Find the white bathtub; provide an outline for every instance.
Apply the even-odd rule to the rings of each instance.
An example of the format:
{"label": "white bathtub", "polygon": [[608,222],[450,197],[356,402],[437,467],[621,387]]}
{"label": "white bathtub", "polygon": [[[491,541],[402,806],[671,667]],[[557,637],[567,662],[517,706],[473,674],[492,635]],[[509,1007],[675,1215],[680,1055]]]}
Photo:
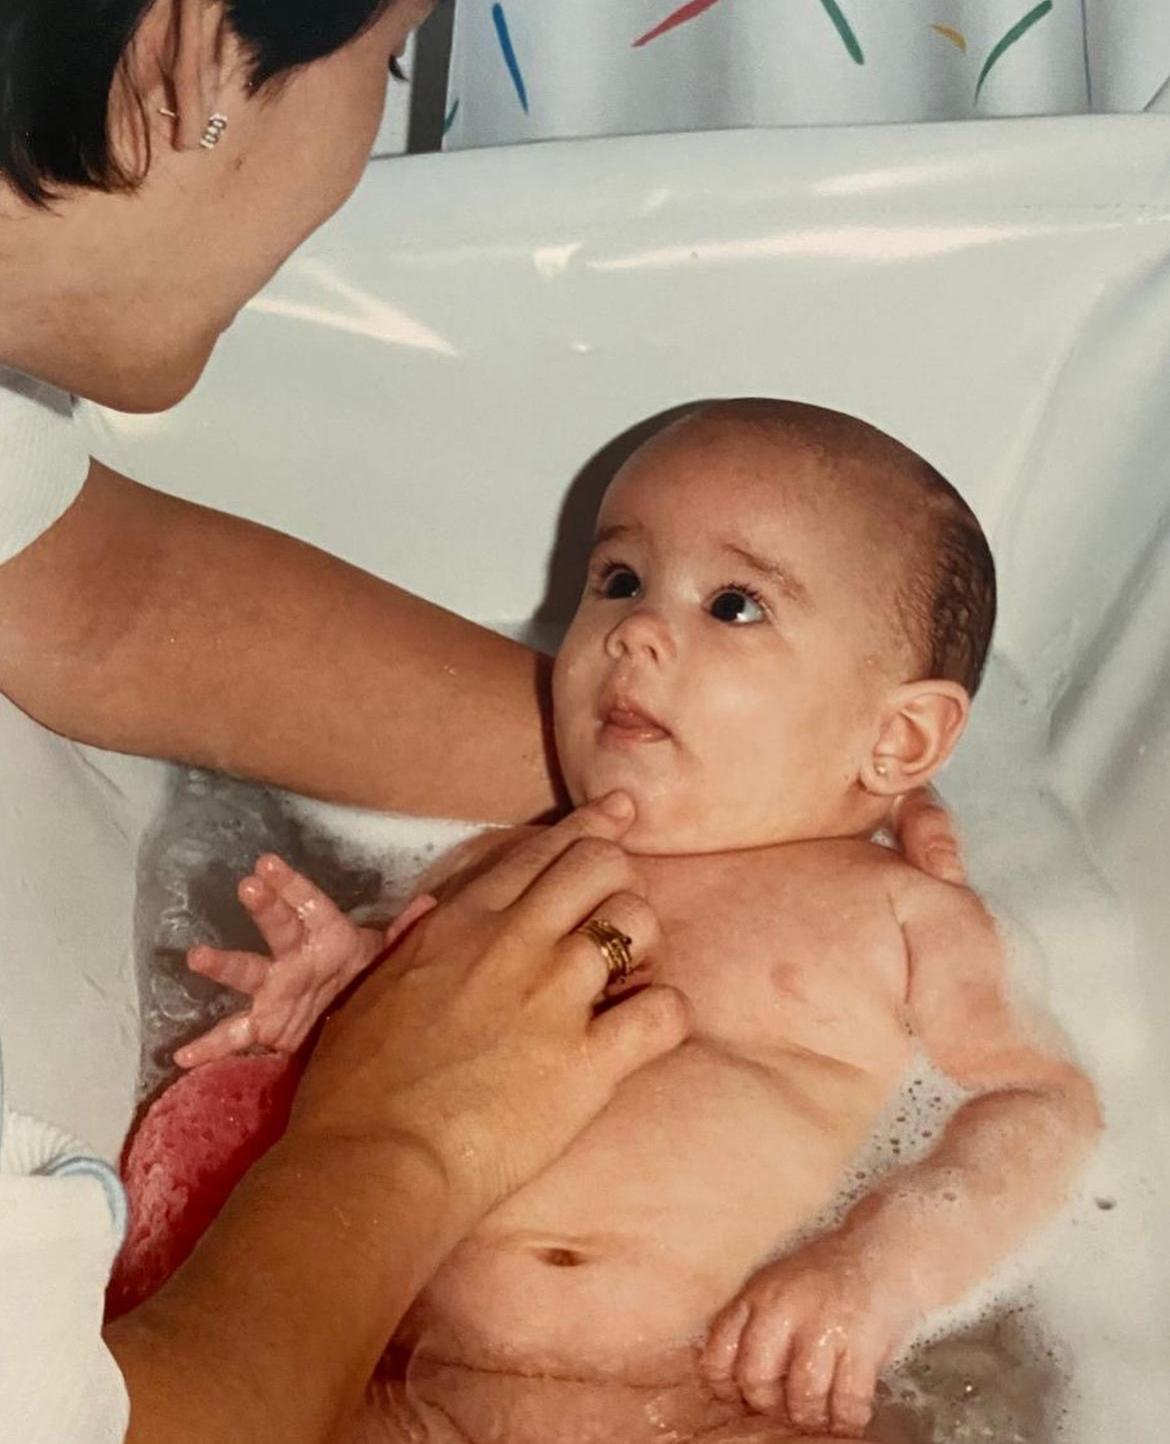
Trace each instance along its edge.
{"label": "white bathtub", "polygon": [[[1042,1309],[1077,1360],[1068,1436],[1078,1444],[1161,1444],[1170,1422],[1170,1255],[1165,1246],[1170,1164],[1170,852],[1165,823],[1170,787],[1170,117],[634,138],[377,162],[351,206],[303,249],[239,320],[194,396],[163,418],[92,417],[102,458],[155,485],[277,525],[475,617],[499,621],[565,613],[568,593],[560,567],[546,590],[546,569],[568,483],[596,451],[640,418],[696,396],[758,393],[800,397],[864,415],[926,455],[966,492],[990,530],[1000,563],[1002,608],[993,672],[945,788],[966,823],[976,879],[1044,956],[1033,975],[1102,1087],[1109,1134],[1036,1285]],[[41,1018],[41,1027],[4,1036],[12,1106],[66,1121],[112,1157],[129,1118],[138,1057],[130,938],[137,839],[160,794],[158,767],[83,751],[45,735],[8,708],[0,712],[0,783],[8,822],[0,839],[1,1017]],[[42,1039],[50,1033],[68,1072],[45,1067]],[[576,530],[579,500],[560,531]]]}

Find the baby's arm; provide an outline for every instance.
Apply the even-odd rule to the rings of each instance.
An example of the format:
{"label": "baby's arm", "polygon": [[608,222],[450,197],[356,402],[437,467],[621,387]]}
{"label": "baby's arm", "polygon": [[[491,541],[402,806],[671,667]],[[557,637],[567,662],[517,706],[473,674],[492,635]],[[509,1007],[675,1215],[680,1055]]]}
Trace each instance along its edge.
{"label": "baby's arm", "polygon": [[917,1303],[924,1314],[955,1301],[1015,1250],[1063,1204],[1076,1172],[1102,1125],[1094,1086],[1054,1040],[1054,1025],[1029,1018],[1011,1004],[1005,951],[992,919],[974,893],[913,878],[900,914],[909,957],[908,1022],[926,1054],[952,1079],[975,1095],[956,1111],[937,1149],[925,1161],[893,1174],[853,1212],[846,1228],[867,1246],[887,1250],[893,1262],[912,1260]]}
{"label": "baby's arm", "polygon": [[761,1270],[713,1323],[702,1362],[715,1392],[729,1398],[740,1395],[758,1411],[781,1414],[801,1428],[860,1435],[869,1418],[877,1375],[927,1315],[957,1300],[1011,1253],[1058,1207],[1101,1122],[1093,1087],[1072,1062],[1024,1025],[1009,1003],[1004,951],[991,919],[974,894],[909,873],[899,912],[909,955],[908,1020],[923,1048],[943,1071],[976,1095],[958,1109],[937,1148],[923,1162],[895,1171],[853,1209],[839,1228]]}

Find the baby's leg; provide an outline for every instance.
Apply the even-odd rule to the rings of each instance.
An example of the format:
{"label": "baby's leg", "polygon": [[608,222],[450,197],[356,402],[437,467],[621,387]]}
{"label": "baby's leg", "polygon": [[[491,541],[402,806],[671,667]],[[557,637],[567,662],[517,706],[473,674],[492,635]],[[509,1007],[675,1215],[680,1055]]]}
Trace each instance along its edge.
{"label": "baby's leg", "polygon": [[483,1370],[416,1356],[408,1364],[405,1378],[380,1377],[372,1383],[362,1410],[331,1444],[494,1444],[661,1444],[664,1439],[679,1441],[706,1440],[713,1426],[727,1420],[734,1411],[714,1400],[697,1382],[640,1387],[609,1379],[571,1379]]}
{"label": "baby's leg", "polygon": [[[779,1441],[789,1444],[843,1444],[844,1435],[812,1435],[796,1434],[790,1429],[763,1418],[745,1420],[718,1429],[702,1436],[702,1444],[775,1444]],[[901,1444],[893,1435],[880,1436],[867,1434],[857,1441],[860,1444]]]}

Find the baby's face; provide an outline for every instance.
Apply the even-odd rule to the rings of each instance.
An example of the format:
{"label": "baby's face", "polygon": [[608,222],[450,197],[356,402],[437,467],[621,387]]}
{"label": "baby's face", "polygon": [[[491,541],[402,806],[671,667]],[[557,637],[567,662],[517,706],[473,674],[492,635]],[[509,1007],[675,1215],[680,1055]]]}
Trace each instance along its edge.
{"label": "baby's face", "polygon": [[868,511],[824,460],[794,447],[777,459],[777,441],[692,423],[643,447],[614,480],[601,507],[586,589],[557,661],[553,686],[560,765],[575,803],[620,787],[634,796],[639,814],[628,843],[636,850],[656,853],[713,852],[855,831],[862,764],[876,742],[883,698],[900,679],[898,647],[891,639],[889,598],[900,577],[895,519]]}

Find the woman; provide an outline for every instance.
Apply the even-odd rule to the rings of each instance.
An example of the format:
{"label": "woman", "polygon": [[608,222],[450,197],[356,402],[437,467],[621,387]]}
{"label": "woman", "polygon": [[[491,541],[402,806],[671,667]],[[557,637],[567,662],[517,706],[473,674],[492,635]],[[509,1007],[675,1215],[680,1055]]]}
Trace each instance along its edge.
{"label": "woman", "polygon": [[[218,767],[331,799],[440,814],[519,821],[549,810],[558,799],[542,720],[546,670],[533,654],[286,537],[152,492],[88,460],[72,435],[69,392],[128,410],[161,410],[187,393],[239,308],[356,184],[382,111],[387,65],[431,6],[425,0],[0,0],[0,366],[0,689],[37,724],[101,746]],[[359,1397],[377,1356],[419,1286],[486,1209],[552,1159],[603,1104],[620,1078],[684,1037],[687,1012],[677,995],[657,987],[593,1020],[605,959],[575,928],[588,915],[621,915],[640,955],[652,948],[655,920],[635,897],[617,840],[630,819],[620,801],[585,808],[426,920],[354,997],[325,1035],[305,1075],[288,1135],[251,1173],[188,1264],[155,1299],[110,1331],[109,1344],[127,1381],[134,1444],[322,1444]],[[957,866],[943,815],[920,799],[904,818],[916,856],[939,870]],[[118,1437],[122,1402],[110,1388],[70,1425],[69,1442]],[[9,1286],[0,1301],[0,1361],[19,1329],[21,1303]],[[0,1366],[0,1426],[13,1415],[18,1380]],[[542,1088],[555,1065],[556,1101]]]}

